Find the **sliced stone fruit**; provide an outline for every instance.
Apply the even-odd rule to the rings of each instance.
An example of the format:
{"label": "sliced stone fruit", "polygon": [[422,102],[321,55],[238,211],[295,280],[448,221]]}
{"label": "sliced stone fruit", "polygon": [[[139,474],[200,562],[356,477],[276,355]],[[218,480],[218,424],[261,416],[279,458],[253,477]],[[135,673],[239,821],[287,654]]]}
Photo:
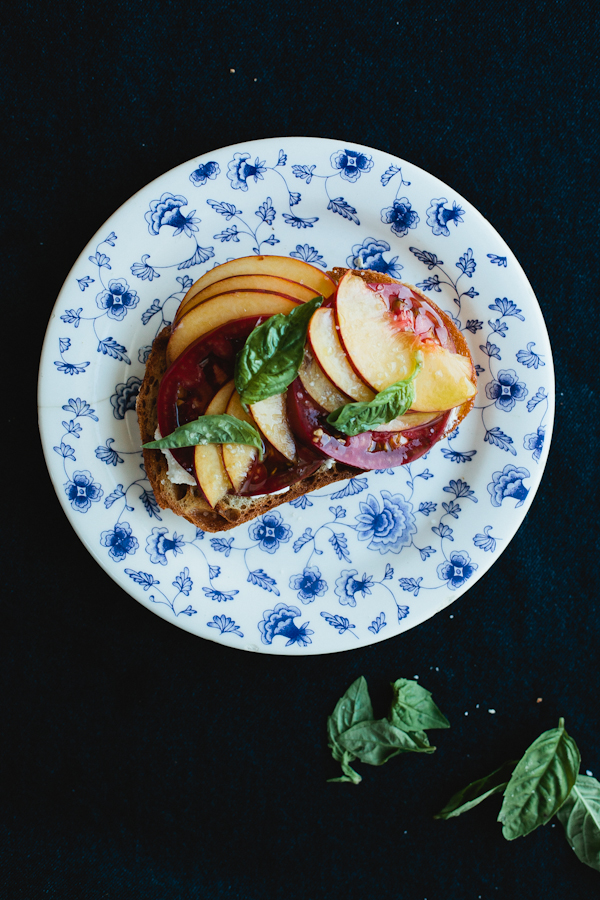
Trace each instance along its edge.
{"label": "sliced stone fruit", "polygon": [[[258,457],[258,451],[250,445],[228,443],[222,446],[223,461],[226,470],[235,492],[238,492],[249,476],[250,472]],[[234,390],[227,405],[226,413],[254,426],[254,420],[244,409],[239,398],[238,392]]]}
{"label": "sliced stone fruit", "polygon": [[279,313],[287,314],[298,305],[298,302],[278,294],[258,292],[239,291],[220,295],[206,301],[186,314],[174,328],[167,346],[167,364],[171,365],[192,342],[229,322],[250,317],[261,316],[267,317]]}
{"label": "sliced stone fruit", "polygon": [[286,391],[250,405],[250,410],[257,426],[267,440],[287,459],[291,462],[296,461],[296,446],[289,422],[286,409]]}
{"label": "sliced stone fruit", "polygon": [[309,324],[308,337],[314,356],[325,374],[335,386],[353,400],[363,402],[368,402],[372,400],[375,394],[358,376],[350,363],[340,340],[336,325],[333,309],[320,307],[313,315]]}
{"label": "sliced stone fruit", "polygon": [[[232,485],[223,461],[222,445],[214,444],[205,445],[197,445],[194,449],[194,460],[196,479],[208,502],[213,508],[225,495]],[[232,379],[219,390],[205,411],[205,415],[220,415],[226,413],[228,404],[235,387]]]}
{"label": "sliced stone fruit", "polygon": [[330,413],[346,403],[351,402],[348,396],[340,392],[329,378],[325,374],[307,345],[298,375],[306,391],[317,403]]}
{"label": "sliced stone fruit", "polygon": [[248,274],[228,277],[196,290],[196,284],[192,287],[178,308],[174,321],[176,324],[189,311],[205,301],[221,294],[233,291],[265,291],[271,293],[278,293],[300,302],[305,302],[319,295],[317,291],[311,287],[276,276],[259,274]]}
{"label": "sliced stone fruit", "polygon": [[473,368],[470,360],[466,357],[451,352],[433,343],[424,343],[421,348],[423,355],[423,366],[415,381],[415,397],[411,409],[426,412],[457,407],[473,397],[478,392],[473,380]]}

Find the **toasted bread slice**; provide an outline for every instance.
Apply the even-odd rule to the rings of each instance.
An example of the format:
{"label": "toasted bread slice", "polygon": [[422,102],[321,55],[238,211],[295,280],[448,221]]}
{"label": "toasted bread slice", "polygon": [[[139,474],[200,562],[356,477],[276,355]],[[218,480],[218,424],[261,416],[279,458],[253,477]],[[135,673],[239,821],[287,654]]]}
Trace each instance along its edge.
{"label": "toasted bread slice", "polygon": [[[197,485],[182,485],[172,483],[167,476],[168,465],[165,455],[159,450],[142,450],[146,472],[159,506],[163,509],[170,509],[204,531],[213,532],[227,530],[247,522],[282,504],[338,481],[354,477],[362,471],[327,459],[315,473],[281,493],[255,497],[228,494],[213,510],[203,497]],[[157,400],[160,383],[167,367],[166,352],[172,328],[166,326],[155,339],[146,367],[146,371],[137,400],[137,411],[142,443],[153,442],[158,424]],[[435,309],[450,332],[458,353],[471,359],[466,341],[447,314],[441,311],[432,300],[412,285],[406,285]],[[354,273],[369,283],[402,283],[385,274],[364,270],[355,270]],[[474,397],[461,406],[449,422],[443,437],[451,433],[470,410],[474,402]],[[346,272],[346,268],[334,268],[329,274],[337,283]]]}

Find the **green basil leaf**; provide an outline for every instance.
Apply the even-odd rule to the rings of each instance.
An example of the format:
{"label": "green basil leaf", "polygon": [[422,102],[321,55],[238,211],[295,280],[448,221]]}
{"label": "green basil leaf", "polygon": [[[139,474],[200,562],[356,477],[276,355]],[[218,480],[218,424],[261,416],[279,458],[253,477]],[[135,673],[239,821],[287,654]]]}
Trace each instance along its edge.
{"label": "green basil leaf", "polygon": [[328,779],[328,782],[334,783],[337,782],[349,782],[354,784],[358,784],[362,781],[362,777],[348,764],[355,758],[348,751],[344,751],[342,758],[340,761],[342,770],[345,775],[335,778]]}
{"label": "green basil leaf", "polygon": [[271,317],[252,331],[237,358],[234,377],[236,387],[242,403],[246,406],[283,392],[294,380],[302,363],[309,321],[313,314],[324,302],[324,298],[319,296],[297,306],[288,315],[278,314]]}
{"label": "green basil leaf", "polygon": [[564,828],[567,840],[581,862],[595,869],[600,871],[600,782],[593,777],[578,775],[574,786],[565,802],[558,812],[557,816]]}
{"label": "green basil leaf", "polygon": [[517,765],[508,783],[498,819],[503,825],[503,835],[508,841],[527,835],[541,825],[546,824],[565,802],[576,780],[580,763],[580,755],[576,743],[567,733],[564,727],[564,719],[560,718],[559,727],[543,733],[529,747]]}
{"label": "green basil leaf", "polygon": [[414,401],[415,395],[414,381],[423,365],[423,355],[421,351],[415,351],[415,367],[409,379],[397,382],[378,393],[372,401],[346,404],[333,411],[327,418],[327,422],[333,426],[339,431],[349,436],[354,436],[373,429],[377,426],[391,421],[407,412]]}
{"label": "green basil leaf", "polygon": [[327,721],[328,745],[332,751],[333,758],[342,763],[343,769],[343,762],[347,755],[346,763],[350,762],[354,757],[350,756],[337,742],[338,737],[356,723],[373,718],[373,712],[365,677],[361,676],[356,679],[337,703],[332,714]]}
{"label": "green basil leaf", "polygon": [[259,452],[259,459],[263,458],[263,442],[257,429],[249,423],[227,414],[202,416],[194,421],[178,427],[169,435],[158,440],[146,443],[142,446],[146,449],[167,449],[188,447],[200,444],[220,444],[233,443],[246,444],[257,448]]}
{"label": "green basil leaf", "polygon": [[430,746],[426,738],[424,742],[418,734],[410,734],[390,724],[386,718],[380,720],[359,722],[346,731],[337,738],[337,742],[362,762],[377,766],[381,765],[391,758],[403,752],[416,752],[433,753],[436,748]]}
{"label": "green basil leaf", "polygon": [[508,761],[489,775],[471,783],[467,786],[453,795],[443,809],[433,817],[436,819],[447,819],[458,816],[476,806],[489,796],[503,792],[518,761]]}
{"label": "green basil leaf", "polygon": [[450,724],[434,702],[431,693],[414,680],[399,679],[392,684],[393,698],[388,718],[391,723],[402,730],[408,732],[413,732],[428,729],[450,728]]}

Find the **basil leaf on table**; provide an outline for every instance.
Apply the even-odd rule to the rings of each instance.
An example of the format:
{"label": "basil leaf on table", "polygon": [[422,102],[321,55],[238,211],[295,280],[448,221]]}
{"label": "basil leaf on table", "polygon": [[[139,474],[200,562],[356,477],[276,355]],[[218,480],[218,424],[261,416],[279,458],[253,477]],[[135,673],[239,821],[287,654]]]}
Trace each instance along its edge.
{"label": "basil leaf on table", "polygon": [[380,720],[360,722],[355,725],[339,736],[338,743],[356,757],[361,762],[376,766],[381,765],[391,758],[403,752],[416,752],[433,753],[436,748],[429,745],[427,738],[423,741],[418,735],[405,732],[391,724],[385,719]]}
{"label": "basil leaf on table", "polygon": [[394,695],[388,719],[395,726],[407,732],[422,731],[426,729],[434,729],[449,728],[450,724],[434,702],[431,693],[421,686],[418,682],[405,679],[399,679],[392,684]]}
{"label": "basil leaf on table", "polygon": [[503,836],[509,841],[530,833],[540,825],[546,824],[565,802],[575,784],[580,764],[580,755],[576,743],[567,733],[564,727],[564,719],[560,718],[558,727],[545,732],[532,743],[517,765],[507,785],[498,819],[503,825]]}
{"label": "basil leaf on table", "polygon": [[412,374],[405,380],[396,382],[377,394],[373,400],[369,402],[348,403],[334,410],[327,418],[327,422],[333,426],[339,431],[349,436],[354,436],[369,430],[373,430],[377,426],[391,421],[397,417],[406,413],[414,401],[415,395],[414,382],[423,365],[423,355],[421,351],[415,351],[415,367]]}
{"label": "basil leaf on table", "polygon": [[567,840],[581,862],[595,869],[600,871],[600,782],[593,777],[578,775],[574,786],[567,799],[559,810],[557,816],[564,828]]}
{"label": "basil leaf on table", "polygon": [[488,797],[504,791],[507,786],[512,773],[518,761],[508,761],[489,775],[471,783],[453,795],[443,809],[433,817],[437,819],[447,819],[458,816],[476,806]]}
{"label": "basil leaf on table", "polygon": [[288,315],[278,314],[271,317],[252,331],[237,358],[234,375],[236,388],[243,404],[247,406],[283,392],[296,378],[303,359],[307,331],[310,319],[315,311],[323,304],[324,298],[319,296],[297,306]]}
{"label": "basil leaf on table", "polygon": [[328,780],[333,781],[350,781],[357,784],[363,779],[352,769],[349,764],[355,757],[338,744],[338,737],[353,725],[362,721],[372,719],[373,712],[365,677],[360,676],[348,689],[337,703],[332,714],[327,720],[328,744],[332,752],[333,758],[341,764],[345,777]]}
{"label": "basil leaf on table", "polygon": [[233,443],[244,444],[256,447],[259,452],[259,459],[263,458],[263,442],[257,429],[249,423],[227,414],[202,416],[196,420],[178,427],[169,435],[157,440],[143,444],[143,449],[168,449],[188,447],[200,444],[220,444]]}

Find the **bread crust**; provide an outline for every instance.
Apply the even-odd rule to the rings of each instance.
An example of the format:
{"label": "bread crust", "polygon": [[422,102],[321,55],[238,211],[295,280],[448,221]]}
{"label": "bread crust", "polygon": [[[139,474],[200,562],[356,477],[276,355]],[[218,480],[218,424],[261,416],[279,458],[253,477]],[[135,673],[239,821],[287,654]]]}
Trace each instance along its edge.
{"label": "bread crust", "polygon": [[[160,450],[143,450],[144,466],[159,507],[171,510],[204,531],[213,532],[228,530],[249,521],[283,504],[338,481],[354,477],[363,471],[327,459],[317,471],[280,494],[272,494],[257,498],[228,495],[213,510],[196,485],[175,485],[167,478],[168,464],[166,458]],[[146,372],[139,391],[136,406],[142,444],[153,441],[158,424],[157,401],[160,384],[167,368],[166,351],[172,328],[167,325],[155,338],[146,366]],[[415,286],[406,285],[435,309],[442,319],[454,341],[457,352],[472,361],[465,339],[447,314],[443,311]],[[352,271],[368,283],[403,283],[385,274],[366,270]],[[459,408],[444,432],[441,439],[453,431],[475,403],[473,398]],[[348,270],[344,268],[334,268],[328,273],[337,283]]]}

